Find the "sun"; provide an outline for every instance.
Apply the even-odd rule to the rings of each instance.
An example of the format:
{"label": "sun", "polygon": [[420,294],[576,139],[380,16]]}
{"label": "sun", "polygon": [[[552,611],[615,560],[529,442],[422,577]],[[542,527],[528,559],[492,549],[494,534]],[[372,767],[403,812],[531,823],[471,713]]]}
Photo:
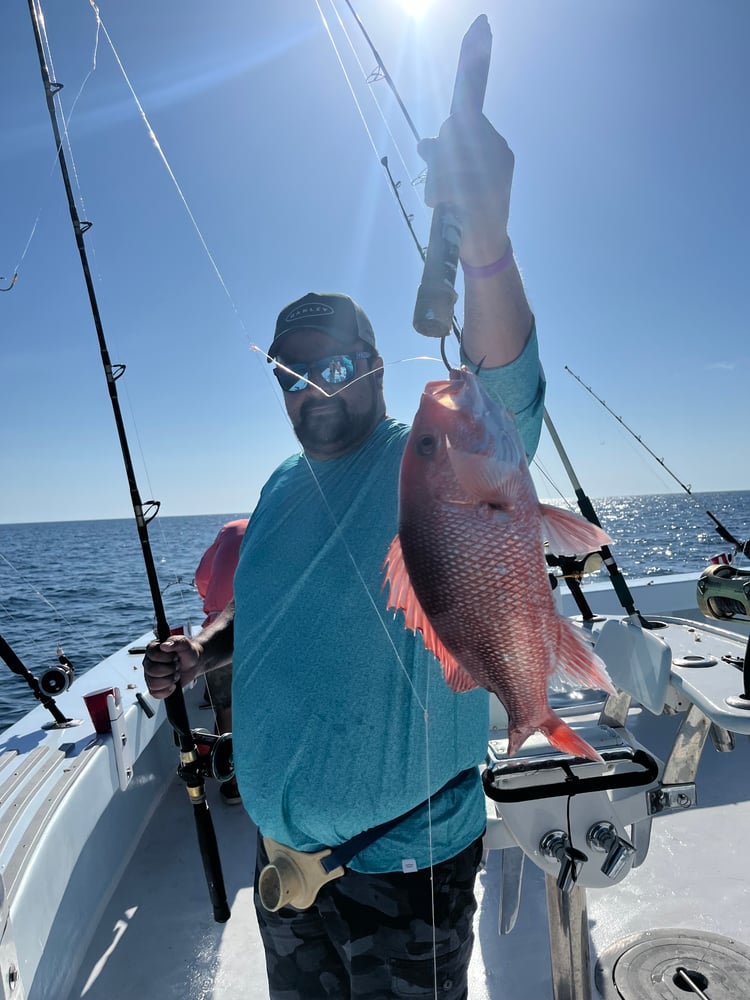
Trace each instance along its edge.
{"label": "sun", "polygon": [[426,12],[432,1],[433,0],[397,0],[397,1],[406,14],[415,19],[420,19]]}

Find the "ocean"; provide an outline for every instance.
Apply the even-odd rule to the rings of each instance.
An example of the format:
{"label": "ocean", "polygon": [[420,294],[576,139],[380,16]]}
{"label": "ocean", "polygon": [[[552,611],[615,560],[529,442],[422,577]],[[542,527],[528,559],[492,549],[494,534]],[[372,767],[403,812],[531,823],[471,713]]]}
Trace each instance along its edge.
{"label": "ocean", "polygon": [[[0,525],[0,633],[31,672],[38,676],[47,667],[57,663],[56,650],[60,645],[80,676],[103,658],[154,627],[153,611],[134,519]],[[732,492],[611,497],[593,500],[600,522],[613,539],[612,551],[624,575],[629,578],[701,571],[715,554],[732,550],[719,536],[706,512],[711,511],[734,537],[743,542],[750,536],[750,491]],[[189,622],[197,629],[203,620],[202,606],[192,579],[201,556],[224,522],[248,515],[241,513],[155,518],[148,529],[168,621],[174,626]],[[0,732],[37,704],[27,684],[0,662]]]}

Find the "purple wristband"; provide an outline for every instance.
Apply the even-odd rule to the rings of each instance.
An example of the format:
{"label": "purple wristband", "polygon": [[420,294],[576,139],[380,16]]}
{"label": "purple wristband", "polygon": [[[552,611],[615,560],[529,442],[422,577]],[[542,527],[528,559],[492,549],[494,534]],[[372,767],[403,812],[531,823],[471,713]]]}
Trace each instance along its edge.
{"label": "purple wristband", "polygon": [[512,244],[509,242],[507,249],[501,258],[494,262],[483,266],[475,267],[467,264],[462,261],[462,267],[464,276],[472,278],[487,278],[499,274],[507,268],[513,259],[513,253]]}

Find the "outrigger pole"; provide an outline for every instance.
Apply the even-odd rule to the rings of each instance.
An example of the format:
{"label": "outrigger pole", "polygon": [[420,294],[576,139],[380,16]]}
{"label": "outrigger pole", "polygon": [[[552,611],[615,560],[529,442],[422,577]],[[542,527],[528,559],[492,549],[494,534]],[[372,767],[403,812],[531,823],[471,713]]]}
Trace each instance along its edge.
{"label": "outrigger pole", "polygon": [[[99,344],[100,352],[119,440],[154,610],[156,626],[155,635],[162,643],[170,639],[170,628],[166,617],[147,528],[148,524],[158,512],[160,502],[148,501],[145,510],[138,490],[115,382],[125,371],[125,365],[112,365],[110,359],[89,266],[83,235],[91,226],[91,222],[81,221],[78,215],[57,119],[54,98],[63,86],[51,80],[42,43],[39,12],[35,0],[28,0],[46,98],[71,219]],[[179,775],[185,783],[192,806],[203,865],[216,922],[225,922],[230,917],[216,837],[205,794],[204,781],[194,738],[190,727],[182,690],[180,686],[164,700],[167,718],[174,731],[180,747]]]}

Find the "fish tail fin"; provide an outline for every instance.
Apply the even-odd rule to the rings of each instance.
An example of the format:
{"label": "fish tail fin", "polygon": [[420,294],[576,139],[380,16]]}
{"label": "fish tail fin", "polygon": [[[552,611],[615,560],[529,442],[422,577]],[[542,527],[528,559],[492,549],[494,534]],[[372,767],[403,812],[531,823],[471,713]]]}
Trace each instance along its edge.
{"label": "fish tail fin", "polygon": [[602,758],[596,750],[551,710],[540,727],[540,731],[544,734],[553,746],[562,752],[596,761],[603,762]]}
{"label": "fish tail fin", "polygon": [[536,724],[522,726],[516,725],[509,729],[507,757],[513,757],[527,739],[533,732],[538,731],[544,735],[554,747],[564,753],[597,761],[602,761],[601,755],[550,709],[547,714]]}

